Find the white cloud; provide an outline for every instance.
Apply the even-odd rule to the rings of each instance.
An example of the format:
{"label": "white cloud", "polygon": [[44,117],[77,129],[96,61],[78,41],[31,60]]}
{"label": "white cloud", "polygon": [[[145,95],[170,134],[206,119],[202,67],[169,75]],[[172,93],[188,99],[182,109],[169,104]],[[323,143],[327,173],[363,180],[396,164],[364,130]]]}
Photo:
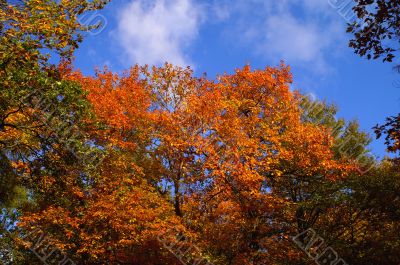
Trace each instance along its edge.
{"label": "white cloud", "polygon": [[300,23],[297,19],[290,15],[287,14],[282,16],[269,16],[266,21],[265,26],[265,34],[264,41],[262,44],[262,51],[267,53],[271,56],[282,56],[286,59],[309,62],[318,58],[321,56],[321,50],[326,44],[325,38],[319,35],[318,29],[312,24]]}
{"label": "white cloud", "polygon": [[256,46],[256,50],[258,53],[274,60],[274,61],[283,60],[287,63],[309,67],[313,67],[314,72],[325,73],[330,71],[330,66],[326,61],[327,53],[336,42],[337,38],[329,27],[321,28],[318,24],[307,21],[305,22],[300,20],[288,13],[279,15],[272,15],[267,18],[265,22],[260,40]]}
{"label": "white cloud", "polygon": [[137,63],[142,64],[161,64],[167,61],[174,64],[185,66],[191,64],[190,59],[185,52],[186,48],[194,41],[197,36],[202,17],[202,8],[196,4],[191,0],[176,0],[172,1],[158,0],[149,1],[143,0],[132,1],[127,5],[123,6],[118,18],[118,27],[116,32],[116,36],[124,51],[129,60],[129,64]]}
{"label": "white cloud", "polygon": [[241,45],[259,55],[277,62],[282,59],[287,63],[308,67],[312,66],[316,72],[323,73],[329,71],[330,66],[327,60],[328,55],[347,42],[344,40],[345,32],[344,33],[345,23],[336,10],[329,5],[328,1],[314,0],[288,0],[270,1],[250,0],[246,1],[236,0],[230,6],[232,15],[236,20],[231,29],[231,36],[240,40]]}

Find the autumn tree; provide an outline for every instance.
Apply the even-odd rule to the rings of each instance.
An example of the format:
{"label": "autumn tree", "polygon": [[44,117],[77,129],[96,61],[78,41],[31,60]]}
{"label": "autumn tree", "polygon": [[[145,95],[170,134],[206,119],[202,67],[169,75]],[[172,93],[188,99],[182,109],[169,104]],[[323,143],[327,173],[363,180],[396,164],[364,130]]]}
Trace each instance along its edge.
{"label": "autumn tree", "polygon": [[400,115],[389,117],[388,117],[385,124],[381,125],[377,125],[374,127],[377,137],[379,138],[383,135],[381,134],[386,134],[385,141],[386,146],[387,144],[387,149],[389,152],[396,153],[400,150]]}
{"label": "autumn tree", "polygon": [[[399,30],[400,20],[399,14],[400,10],[400,5],[399,1],[393,0],[381,0],[363,1],[355,1],[356,3],[353,10],[357,18],[355,22],[349,25],[347,31],[353,35],[353,39],[350,39],[349,46],[354,49],[355,53],[361,56],[365,56],[369,59],[374,59],[383,58],[383,62],[392,62],[397,55],[399,48],[399,40],[400,34]],[[377,137],[380,138],[382,134],[386,134],[386,142],[389,151],[394,152],[398,151],[399,135],[400,135],[398,123],[400,119],[400,114],[387,118],[386,124],[378,125],[374,127]],[[399,69],[398,64],[395,68]]]}
{"label": "autumn tree", "polygon": [[335,197],[331,199],[331,207],[327,209],[327,213],[321,217],[314,229],[318,230],[325,240],[325,244],[332,246],[341,257],[349,264],[398,264],[399,260],[399,247],[397,235],[399,231],[399,201],[398,194],[399,190],[398,175],[398,165],[391,160],[384,160],[381,164],[367,172],[363,176],[355,175],[350,176],[345,183],[341,183],[336,189]]}
{"label": "autumn tree", "polygon": [[343,120],[335,118],[336,111],[334,106],[328,106],[323,103],[306,98],[303,102],[302,107],[307,115],[303,118],[314,123],[324,124],[330,128],[335,138],[334,151],[337,158],[347,158],[360,163],[357,171],[350,173],[348,177],[333,184],[327,183],[320,186],[315,195],[315,199],[308,202],[305,206],[309,208],[319,207],[323,212],[313,227],[325,240],[324,245],[333,247],[340,257],[350,264],[397,264],[399,258],[397,254],[399,251],[396,233],[398,233],[398,193],[398,161],[390,159],[385,159],[381,162],[375,160],[368,155],[367,145],[371,140],[367,134],[358,131],[355,123],[351,122],[346,126]]}
{"label": "autumn tree", "polygon": [[347,31],[353,34],[353,39],[350,40],[349,46],[355,50],[355,52],[361,56],[365,56],[369,59],[373,58],[374,59],[383,58],[383,61],[392,62],[393,58],[395,58],[398,47],[400,34],[399,33],[400,18],[399,17],[400,3],[395,0],[372,0],[368,1],[362,0],[357,0],[353,10],[357,19],[354,23],[349,24]]}
{"label": "autumn tree", "polygon": [[[65,186],[62,190],[53,174],[49,175],[48,189],[43,192],[43,199],[47,200],[54,192],[65,201],[55,207],[47,202],[30,214],[26,211],[20,225],[28,228],[30,222],[51,232],[56,244],[82,264],[89,264],[100,262],[135,264],[164,264],[170,260],[170,264],[180,263],[170,252],[161,246],[161,242],[157,239],[163,231],[167,233],[171,228],[185,230],[179,215],[180,206],[176,202],[180,200],[178,195],[165,190],[169,185],[162,186],[162,182],[182,178],[173,174],[173,170],[162,163],[169,157],[173,159],[172,154],[179,155],[178,151],[159,148],[157,142],[169,139],[167,128],[173,129],[169,124],[164,109],[157,109],[157,104],[164,104],[161,97],[164,88],[154,85],[157,81],[161,86],[164,81],[174,78],[183,83],[189,71],[181,71],[170,66],[171,73],[159,70],[160,81],[144,68],[137,67],[120,77],[107,71],[98,73],[96,78],[84,77],[78,73],[65,73],[64,78],[74,82],[79,82],[89,93],[87,97],[92,104],[103,129],[92,131],[91,138],[112,152],[99,168],[99,173],[95,179],[85,178],[83,183],[77,183],[77,171],[72,167],[57,173],[63,176],[61,183]],[[63,213],[54,230],[54,215]],[[98,216],[100,220],[93,220],[93,216]],[[65,237],[66,233],[71,236],[66,241]],[[146,79],[139,78],[145,74]],[[172,242],[177,240],[172,237]],[[72,221],[74,226],[70,227]]]}
{"label": "autumn tree", "polygon": [[[81,92],[76,85],[63,81],[60,76],[58,69],[48,61],[51,52],[64,60],[70,60],[74,50],[82,39],[82,32],[96,25],[82,25],[79,21],[79,15],[99,8],[107,1],[52,1],[48,0],[10,1],[2,0],[0,4],[0,17],[1,21],[0,30],[0,81],[2,88],[0,95],[0,141],[3,163],[9,164],[8,169],[13,161],[37,155],[44,146],[49,145],[51,136],[43,132],[46,126],[43,121],[47,121],[51,115],[61,117],[71,111],[68,106],[72,103],[82,110],[87,109],[81,99]],[[16,183],[16,178],[3,175],[1,177],[3,183]],[[5,184],[3,192],[12,191],[12,187]],[[32,97],[39,97],[39,102],[32,102]],[[7,194],[1,194],[2,201],[6,198]]]}
{"label": "autumn tree", "polygon": [[[172,229],[190,239],[200,250],[198,254],[216,264],[279,264],[288,260],[295,263],[303,258],[301,251],[291,242],[290,237],[316,223],[323,202],[319,199],[321,188],[331,186],[347,177],[349,173],[355,171],[356,162],[348,155],[336,156],[332,129],[326,124],[316,122],[317,117],[307,113],[302,106],[302,96],[289,90],[291,79],[288,67],[268,68],[263,70],[239,69],[233,74],[220,76],[216,81],[193,77],[193,71],[166,64],[162,67],[135,67],[121,75],[115,74],[106,69],[97,72],[96,77],[87,77],[78,72],[66,72],[65,79],[79,83],[88,92],[87,96],[103,129],[90,131],[91,139],[110,151],[111,155],[103,162],[98,177],[80,184],[76,182],[73,166],[62,172],[64,189],[61,194],[56,179],[51,175],[42,199],[52,193],[66,199],[63,204],[53,205],[48,201],[30,214],[26,212],[21,225],[33,224],[50,231],[57,245],[83,264],[104,261],[111,263],[124,262],[131,264],[175,264],[179,261],[160,244],[159,235]],[[103,221],[93,220],[92,216],[96,216]],[[60,216],[55,223],[56,212]],[[176,238],[169,236],[172,243]]]}
{"label": "autumn tree", "polygon": [[[97,25],[84,25],[80,23],[79,16],[100,8],[108,1],[67,1],[33,0],[15,1],[1,0],[0,5],[0,84],[2,88],[0,94],[0,155],[1,159],[0,182],[0,200],[2,211],[2,219],[13,220],[19,216],[22,205],[27,203],[28,194],[37,196],[43,189],[38,185],[47,171],[53,171],[53,176],[57,178],[56,172],[63,166],[61,162],[75,164],[78,159],[74,158],[65,142],[61,142],[67,133],[75,132],[80,125],[83,117],[90,117],[90,108],[83,96],[83,92],[78,85],[62,79],[60,69],[50,62],[65,61],[70,61],[74,50],[78,47],[84,32],[91,29]],[[80,137],[78,145],[83,146],[85,141],[85,137]],[[8,239],[2,231],[2,245]],[[49,167],[58,163],[59,168],[51,170]],[[70,128],[66,128],[65,121],[69,121]],[[15,252],[12,261],[17,262]],[[28,262],[34,265],[34,260]]]}

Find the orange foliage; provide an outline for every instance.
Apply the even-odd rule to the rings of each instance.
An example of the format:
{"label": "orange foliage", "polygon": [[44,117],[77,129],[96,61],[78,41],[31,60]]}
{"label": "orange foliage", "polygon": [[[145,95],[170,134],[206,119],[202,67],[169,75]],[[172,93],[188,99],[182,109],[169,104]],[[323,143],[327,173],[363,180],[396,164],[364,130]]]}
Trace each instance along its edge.
{"label": "orange foliage", "polygon": [[[85,202],[74,212],[58,209],[60,218],[59,225],[71,227],[71,232],[63,230],[66,249],[74,250],[82,258],[114,264],[120,256],[134,264],[179,264],[172,254],[164,251],[157,240],[157,235],[173,227],[190,234],[193,241],[214,264],[274,264],[281,260],[298,258],[298,251],[288,236],[296,232],[296,226],[287,224],[293,222],[296,205],[300,200],[297,193],[308,194],[310,188],[306,185],[293,186],[292,177],[303,184],[323,179],[329,183],[344,177],[352,167],[334,160],[332,150],[333,139],[326,128],[300,121],[299,94],[290,90],[291,75],[287,66],[252,71],[249,66],[221,76],[215,81],[194,77],[192,71],[167,64],[163,67],[134,67],[120,76],[107,70],[98,71],[95,77],[86,77],[79,73],[66,71],[65,78],[79,82],[88,93],[87,97],[104,129],[91,134],[112,153],[100,168],[99,176],[91,187],[84,191],[75,190],[73,194]],[[48,226],[56,213],[51,206],[38,215],[26,216],[24,222],[39,222],[43,226]]]}

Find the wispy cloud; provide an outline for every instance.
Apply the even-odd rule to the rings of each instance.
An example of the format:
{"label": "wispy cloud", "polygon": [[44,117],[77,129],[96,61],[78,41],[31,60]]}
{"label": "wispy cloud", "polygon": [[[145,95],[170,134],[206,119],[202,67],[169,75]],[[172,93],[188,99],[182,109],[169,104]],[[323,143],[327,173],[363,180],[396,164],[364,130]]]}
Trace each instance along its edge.
{"label": "wispy cloud", "polygon": [[118,25],[115,34],[130,64],[136,63],[143,64],[161,64],[167,61],[178,65],[185,66],[191,64],[190,58],[185,51],[197,37],[202,17],[202,8],[191,0],[177,0],[173,1],[155,0],[151,1],[141,0],[137,1],[132,1],[128,4],[122,7],[118,19]]}
{"label": "wispy cloud", "polygon": [[314,72],[322,73],[329,71],[330,65],[327,59],[330,54],[338,48],[338,43],[345,43],[344,38],[343,26],[344,22],[326,0],[285,0],[273,1],[251,0],[216,0],[205,2],[198,0],[132,0],[122,7],[119,13],[117,29],[114,33],[123,50],[124,59],[128,65],[135,63],[146,64],[160,64],[166,61],[184,66],[193,64],[189,51],[199,36],[200,26],[213,27],[218,24],[223,25],[221,34],[226,40],[227,45],[238,44],[254,56],[260,56],[278,62],[282,60],[292,65],[297,65],[314,68]]}
{"label": "wispy cloud", "polygon": [[[343,28],[344,22],[327,1],[319,0],[291,0],[269,1],[252,0],[244,1],[239,0],[226,1],[214,1],[217,7],[228,7],[229,11],[225,10],[225,14],[229,14],[229,19],[231,23],[227,23],[231,38],[235,38],[242,47],[260,56],[276,61],[283,60],[290,64],[295,64],[307,67],[313,66],[316,72],[322,73],[329,71],[330,66],[327,60],[328,54],[338,49],[338,44],[346,43],[343,39],[345,35]],[[223,16],[227,19],[227,15]]]}
{"label": "wispy cloud", "polygon": [[285,14],[269,16],[266,20],[261,39],[257,46],[257,50],[258,52],[276,60],[283,59],[290,63],[311,63],[318,67],[318,68],[325,69],[326,67],[324,51],[326,51],[332,43],[330,41],[330,36],[323,33],[316,24],[307,22],[301,22],[290,14]]}

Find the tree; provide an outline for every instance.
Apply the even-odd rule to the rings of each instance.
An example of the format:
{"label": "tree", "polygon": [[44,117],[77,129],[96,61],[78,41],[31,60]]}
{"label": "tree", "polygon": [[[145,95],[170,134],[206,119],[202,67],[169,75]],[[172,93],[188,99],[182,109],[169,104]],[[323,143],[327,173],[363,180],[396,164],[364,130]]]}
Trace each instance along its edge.
{"label": "tree", "polygon": [[[354,34],[354,38],[350,41],[349,46],[355,50],[355,53],[361,56],[367,56],[368,59],[374,59],[383,58],[383,61],[392,62],[392,61],[399,49],[400,25],[400,18],[399,14],[400,6],[400,2],[395,0],[370,0],[372,1],[359,0],[353,9],[358,20],[348,26],[347,32]],[[387,134],[386,139],[386,143],[390,152],[395,152],[398,150],[400,130],[399,127],[400,114],[387,118],[386,124],[374,127],[377,137],[380,138],[382,134]],[[398,65],[396,69],[400,69]]]}
{"label": "tree", "polygon": [[71,117],[76,114],[85,113],[89,110],[82,99],[82,92],[77,85],[62,80],[59,69],[48,62],[50,55],[41,51],[53,52],[54,56],[59,55],[62,61],[69,61],[74,50],[82,39],[81,32],[97,25],[81,25],[77,16],[102,7],[106,1],[58,1],[44,0],[10,1],[1,0],[0,5],[0,16],[1,20],[0,29],[0,82],[2,89],[0,93],[0,141],[2,162],[5,166],[0,177],[2,182],[10,184],[5,186],[0,195],[0,201],[5,204],[7,195],[4,190],[12,191],[15,184],[22,184],[15,172],[10,171],[15,163],[25,163],[43,154],[45,150],[53,148],[58,139],[54,139],[54,130],[57,126],[47,124],[50,120],[70,118],[75,127],[79,122]]}
{"label": "tree", "polygon": [[[81,120],[90,116],[90,108],[84,99],[81,88],[75,83],[63,80],[61,76],[61,69],[50,62],[51,54],[53,61],[71,61],[73,52],[82,39],[82,33],[97,25],[82,25],[79,21],[79,16],[86,13],[101,8],[107,1],[97,0],[93,1],[11,0],[0,0],[0,7],[0,158],[1,162],[0,179],[0,203],[2,211],[8,214],[1,215],[12,223],[19,218],[22,208],[27,207],[28,194],[32,197],[40,197],[42,189],[39,185],[46,171],[58,172],[62,167],[61,160],[65,165],[77,163],[70,150],[65,145],[61,138],[65,138],[65,131],[72,134],[79,126],[86,126]],[[16,264],[18,257],[24,256],[28,259],[20,260],[21,264],[26,263],[34,264],[33,255],[26,251],[20,253],[16,247],[11,257]],[[11,230],[2,230],[0,244],[10,244],[6,235]],[[85,135],[74,140],[80,141],[80,147],[85,144]],[[71,128],[65,128],[64,120],[68,120]],[[56,164],[58,168],[48,168]],[[50,195],[48,201],[55,197]]]}
{"label": "tree", "polygon": [[319,231],[323,235],[326,244],[332,246],[339,255],[349,264],[398,264],[400,259],[399,252],[399,240],[398,236],[400,224],[399,213],[399,189],[398,166],[393,160],[384,160],[380,165],[361,176],[356,174],[349,176],[349,178],[338,186],[335,195],[330,202],[330,206],[314,228]]}
{"label": "tree", "polygon": [[383,61],[391,62],[396,55],[398,48],[400,34],[399,30],[400,20],[399,14],[400,4],[397,0],[357,0],[353,9],[357,18],[355,22],[349,25],[347,31],[353,34],[354,38],[350,41],[349,46],[353,48],[358,55],[365,56],[369,59],[383,58]]}
{"label": "tree", "polygon": [[[399,259],[398,239],[395,235],[398,231],[399,224],[398,215],[398,176],[398,164],[396,160],[386,159],[380,163],[371,159],[368,155],[367,145],[371,140],[367,134],[359,131],[356,122],[350,122],[346,125],[344,120],[334,118],[336,114],[336,108],[305,97],[301,106],[305,110],[303,120],[327,126],[331,131],[335,139],[334,150],[336,159],[345,158],[362,163],[358,166],[372,165],[364,170],[350,173],[347,178],[331,183],[323,183],[318,188],[312,199],[302,206],[310,211],[317,208],[321,210],[313,227],[323,238],[326,246],[330,245],[338,254],[342,258],[350,264],[397,264]],[[388,141],[396,137],[393,130],[387,134],[393,136]],[[390,126],[395,126],[395,119],[390,119]],[[392,147],[396,147],[394,140]],[[316,251],[321,252],[322,247]]]}
{"label": "tree", "polygon": [[[291,76],[287,66],[255,70],[245,67],[230,75],[224,75],[215,80],[194,77],[192,71],[167,64],[162,67],[135,67],[121,75],[115,74],[106,69],[98,72],[95,77],[84,76],[78,72],[67,72],[63,78],[79,83],[86,91],[102,129],[90,131],[91,139],[111,152],[101,167],[97,178],[79,183],[73,166],[56,174],[63,176],[59,185],[53,172],[47,175],[51,180],[43,194],[46,201],[40,208],[25,212],[20,225],[24,227],[34,224],[48,231],[60,247],[82,264],[104,261],[114,264],[121,261],[130,264],[176,264],[180,262],[156,239],[164,232],[174,229],[192,242],[169,236],[168,240],[177,244],[194,244],[199,250],[198,256],[209,259],[215,264],[235,264],[244,263],[263,264],[291,262],[297,263],[303,255],[290,240],[290,236],[315,224],[318,219],[316,212],[321,205],[319,189],[337,184],[355,170],[355,161],[346,156],[335,156],[334,139],[330,127],[316,122],[310,113],[308,120],[303,118],[305,113],[301,106],[301,95],[290,91]],[[64,198],[55,205],[46,200],[50,194]],[[299,209],[303,209],[304,215],[298,216]]]}
{"label": "tree", "polygon": [[374,127],[377,137],[380,138],[382,134],[386,134],[385,141],[386,146],[387,144],[388,150],[389,151],[395,153],[399,151],[400,149],[400,113],[399,115],[387,118],[386,122],[384,125],[380,125],[382,126],[377,125]]}

